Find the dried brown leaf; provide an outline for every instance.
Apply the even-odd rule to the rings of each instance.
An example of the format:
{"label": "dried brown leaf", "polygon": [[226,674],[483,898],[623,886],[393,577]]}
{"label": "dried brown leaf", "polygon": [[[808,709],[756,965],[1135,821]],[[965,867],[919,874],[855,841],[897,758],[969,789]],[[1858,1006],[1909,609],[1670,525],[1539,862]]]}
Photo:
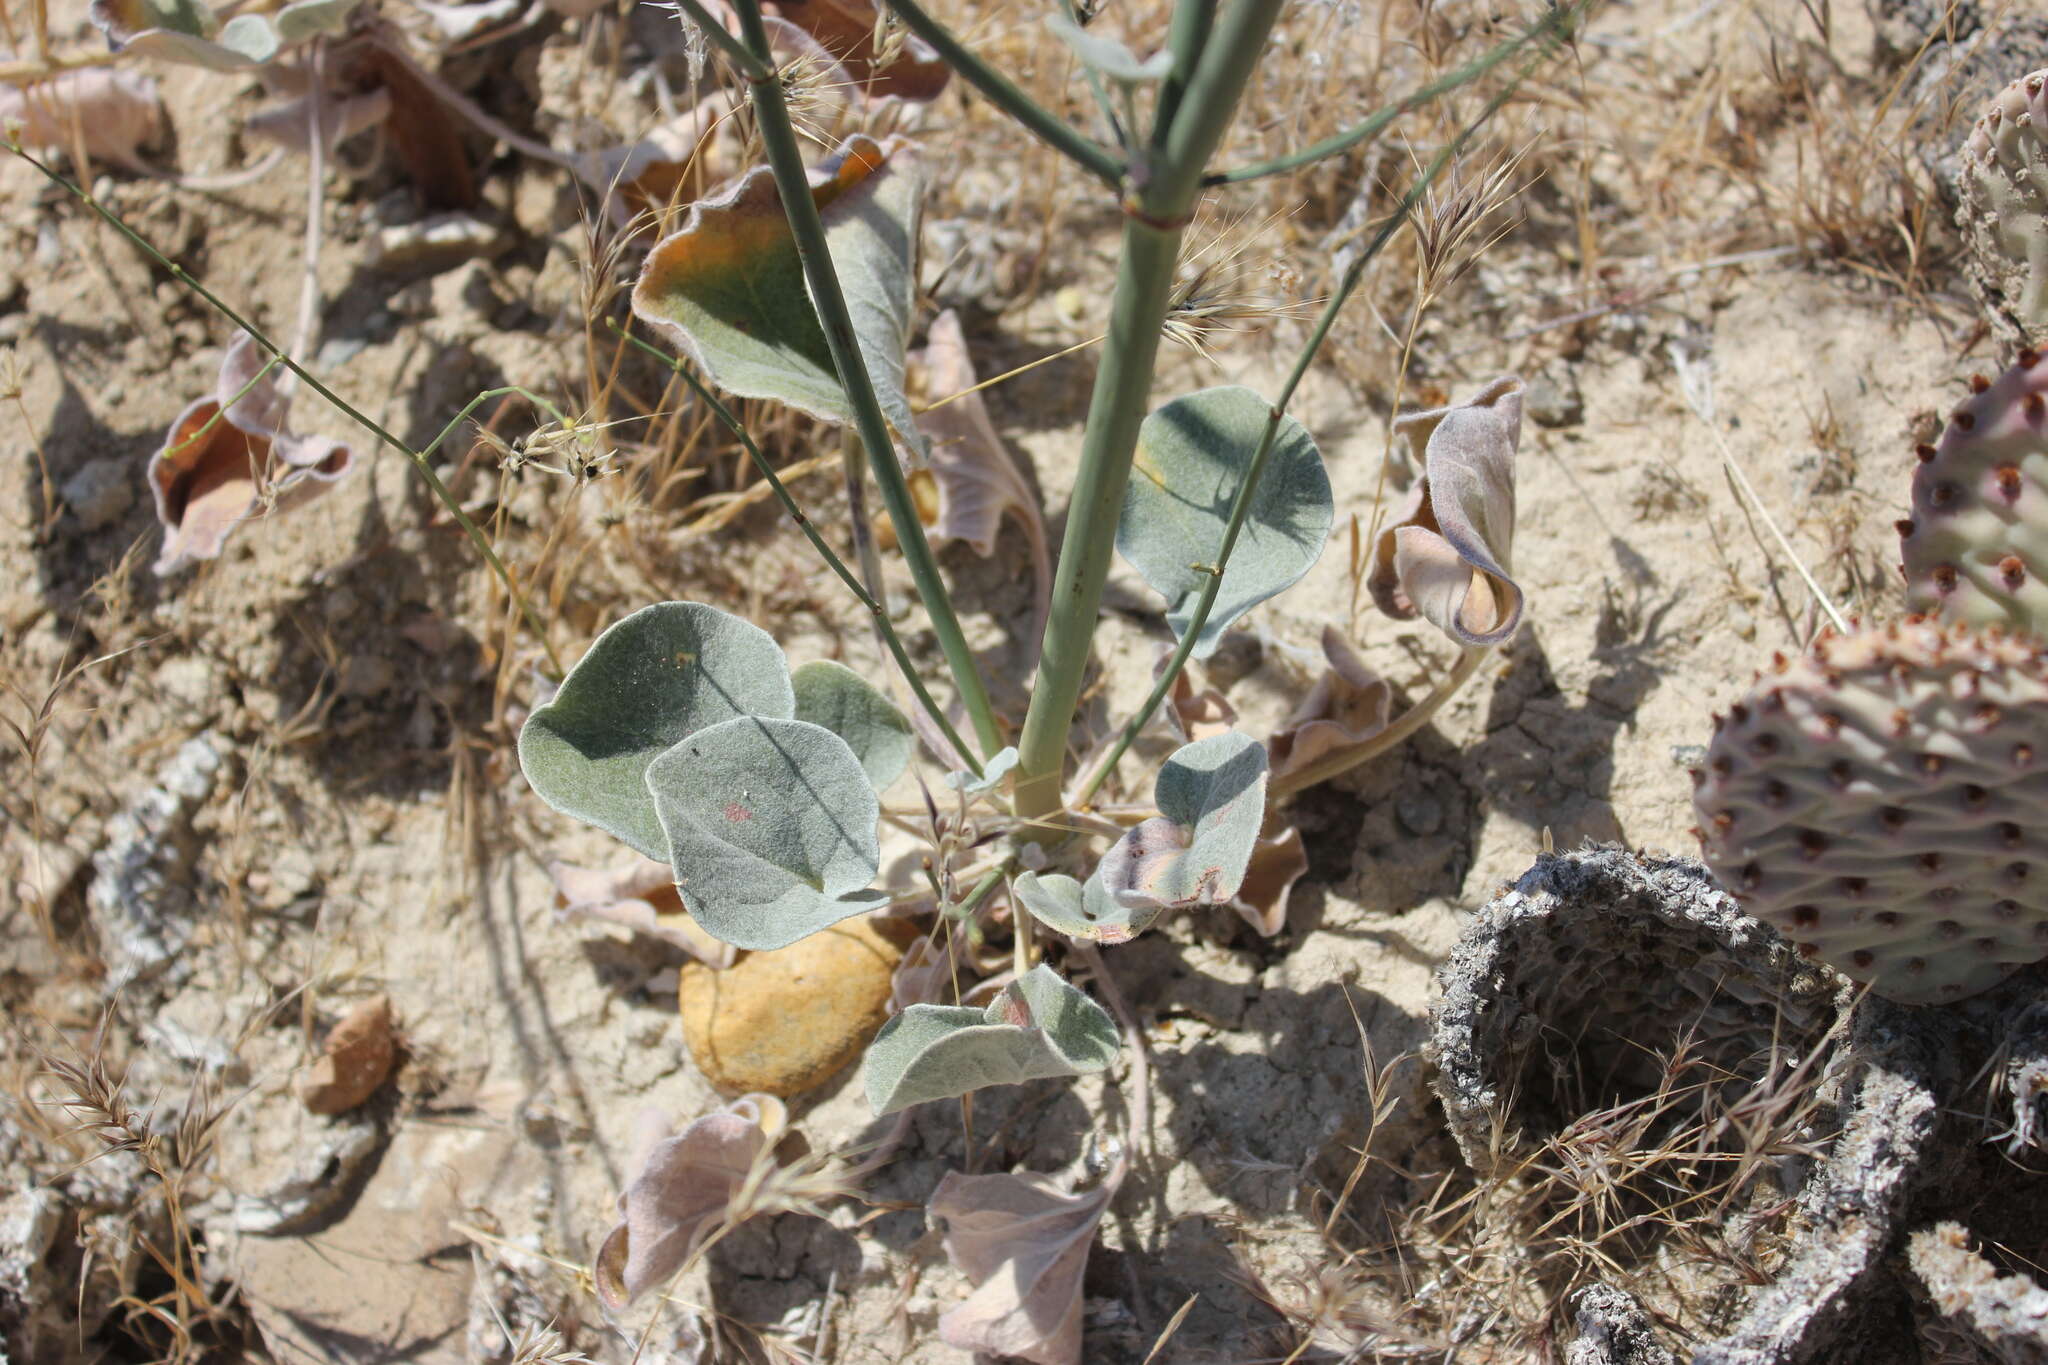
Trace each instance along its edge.
{"label": "dried brown leaf", "polygon": [[283,512],[316,496],[351,469],[354,457],[350,447],[327,438],[294,436],[284,427],[287,403],[277,389],[275,370],[256,379],[266,359],[248,333],[240,333],[224,355],[213,397],[197,400],[183,411],[147,469],[165,542],[154,571],[164,575],[197,560],[217,558],[232,530],[267,503],[272,512]]}
{"label": "dried brown leaf", "polygon": [[623,1217],[602,1242],[592,1268],[599,1297],[610,1309],[622,1309],[647,1289],[666,1282],[683,1266],[692,1252],[724,1222],[755,1166],[770,1152],[786,1126],[786,1110],[781,1101],[763,1094],[748,1094],[690,1123],[678,1134],[655,1142],[618,1202]]}
{"label": "dried brown leaf", "polygon": [[968,1176],[949,1171],[929,1201],[928,1212],[945,1223],[944,1245],[950,1260],[976,1285],[972,1295],[940,1319],[941,1339],[959,1349],[1023,1358],[1041,1365],[1077,1365],[1081,1358],[1082,1276],[1097,1227],[1116,1189],[1112,1181],[1080,1194],[1062,1193],[1046,1176],[1003,1174]]}
{"label": "dried brown leaf", "polygon": [[1368,587],[1381,609],[1398,620],[1421,616],[1467,647],[1500,645],[1512,637],[1521,620],[1523,596],[1508,571],[1515,521],[1514,463],[1522,418],[1523,383],[1514,376],[1494,379],[1468,402],[1406,415],[1395,420],[1395,432],[1406,439],[1420,474],[1399,513],[1376,539]]}
{"label": "dried brown leaf", "polygon": [[162,112],[156,80],[130,69],[101,68],[69,71],[26,86],[0,84],[0,128],[13,129],[20,142],[27,147],[73,149],[75,136],[88,156],[135,170],[141,166],[140,147],[154,140],[161,128]]}
{"label": "dried brown leaf", "polygon": [[951,399],[918,414],[917,424],[930,440],[929,470],[912,475],[914,482],[928,478],[935,506],[928,517],[919,509],[934,541],[961,540],[984,558],[993,555],[1001,522],[1006,515],[1014,517],[1026,537],[1032,565],[1036,613],[1029,639],[1038,639],[1050,590],[1050,558],[1044,522],[1036,499],[997,432],[980,394],[969,392],[978,382],[959,319],[950,308],[932,321],[924,348],[910,355],[913,388],[921,389],[925,403]]}
{"label": "dried brown leaf", "polygon": [[365,1102],[387,1080],[396,1058],[397,1045],[390,999],[380,995],[354,1008],[329,1034],[321,1055],[298,1082],[298,1094],[308,1110],[326,1117],[345,1113]]}
{"label": "dried brown leaf", "polygon": [[1263,937],[1272,937],[1285,926],[1289,897],[1296,881],[1310,869],[1299,828],[1290,826],[1277,836],[1260,838],[1255,845],[1245,876],[1230,906]]}
{"label": "dried brown leaf", "polygon": [[1325,626],[1321,643],[1329,666],[1283,727],[1268,740],[1270,770],[1275,781],[1312,765],[1325,754],[1362,742],[1387,727],[1390,718],[1391,688],[1370,669],[1334,627]]}

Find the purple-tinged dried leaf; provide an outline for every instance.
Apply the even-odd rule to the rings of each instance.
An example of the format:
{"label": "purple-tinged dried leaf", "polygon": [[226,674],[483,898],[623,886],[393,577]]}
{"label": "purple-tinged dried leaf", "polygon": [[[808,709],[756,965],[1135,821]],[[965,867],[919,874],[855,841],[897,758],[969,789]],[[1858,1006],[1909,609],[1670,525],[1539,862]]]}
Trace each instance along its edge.
{"label": "purple-tinged dried leaf", "polygon": [[578,160],[577,173],[594,191],[605,196],[607,212],[615,226],[624,227],[640,212],[663,213],[676,201],[700,155],[708,151],[707,140],[734,105],[731,95],[721,92],[710,95],[691,108],[658,125],[636,141],[592,153]]}
{"label": "purple-tinged dried leaf", "polygon": [[1045,1176],[1002,1174],[975,1176],[947,1173],[927,1205],[931,1215],[946,1222],[943,1242],[949,1258],[976,1286],[966,1301],[940,1318],[941,1339],[959,1349],[1020,1358],[1042,1365],[1077,1365],[1081,1358],[1082,1280],[1090,1247],[1116,1187],[1108,1182],[1082,1194],[1063,1193]]}
{"label": "purple-tinged dried leaf", "polygon": [[[387,120],[393,107],[389,92],[380,88],[354,96],[325,91],[319,98],[319,115],[325,150],[330,153],[344,141]],[[298,154],[306,154],[311,148],[314,97],[308,93],[261,110],[244,120],[243,129]]]}
{"label": "purple-tinged dried leaf", "polygon": [[647,1289],[664,1283],[682,1267],[694,1249],[722,1223],[753,1168],[772,1148],[786,1126],[786,1111],[781,1101],[767,1095],[750,1094],[692,1122],[679,1133],[655,1143],[619,1200],[622,1218],[603,1241],[593,1263],[593,1277],[601,1300],[614,1311],[625,1307]]}
{"label": "purple-tinged dried leaf", "polygon": [[674,885],[674,873],[670,865],[635,854],[627,861],[606,869],[591,869],[553,861],[547,867],[561,901],[556,913],[562,919],[591,919],[621,925],[648,937],[672,944],[717,971],[732,967],[738,950],[706,933],[689,916]]}
{"label": "purple-tinged dried leaf", "polygon": [[933,515],[920,514],[935,541],[960,540],[985,559],[994,553],[1000,523],[1006,514],[1015,517],[1025,535],[1032,565],[1035,613],[1028,639],[1039,638],[1050,595],[1051,568],[1045,525],[1036,498],[998,435],[980,394],[969,392],[978,382],[958,316],[950,308],[932,321],[924,348],[908,357],[914,377],[910,382],[926,403],[953,398],[918,414],[915,421],[930,440],[929,471],[913,473],[914,484],[928,478],[937,503]]}
{"label": "purple-tinged dried leaf", "polygon": [[1391,687],[1370,669],[1338,630],[1327,625],[1322,632],[1322,647],[1329,666],[1287,721],[1268,741],[1270,768],[1275,781],[1312,765],[1325,754],[1363,742],[1386,727],[1390,719]]}
{"label": "purple-tinged dried leaf", "polygon": [[161,128],[162,110],[156,80],[136,71],[107,68],[68,71],[27,86],[0,84],[0,127],[13,129],[25,147],[72,149],[75,134],[88,156],[132,169],[141,168],[140,147],[154,140]]}
{"label": "purple-tinged dried leaf", "polygon": [[1265,806],[1268,774],[1266,751],[1244,734],[1229,732],[1184,746],[1165,761],[1155,782],[1155,801],[1162,814],[1131,828],[1105,853],[1096,874],[1113,905],[1133,914],[1129,932],[1136,933],[1159,910],[1227,903],[1236,896],[1256,841]]}
{"label": "purple-tinged dried leaf", "polygon": [[862,92],[872,98],[896,98],[921,104],[936,99],[950,79],[950,68],[924,40],[903,32],[901,48],[879,65],[875,39],[880,27],[880,13],[872,0],[773,0],[773,8],[789,21],[803,29],[839,60]]}
{"label": "purple-tinged dried leaf", "polygon": [[1515,522],[1514,464],[1522,415],[1523,384],[1516,376],[1496,378],[1466,403],[1406,415],[1395,420],[1395,432],[1406,438],[1421,473],[1400,511],[1376,540],[1368,587],[1380,609],[1398,620],[1421,615],[1463,646],[1480,647],[1504,644],[1520,625],[1523,597],[1508,570]]}
{"label": "purple-tinged dried leaf", "polygon": [[1294,883],[1310,869],[1299,828],[1291,826],[1272,838],[1261,837],[1256,843],[1242,883],[1230,906],[1263,937],[1272,937],[1285,926],[1289,899]]}
{"label": "purple-tinged dried leaf", "polygon": [[186,408],[151,461],[147,472],[166,540],[154,571],[164,575],[197,560],[217,558],[234,526],[256,515],[266,501],[270,512],[283,512],[318,495],[352,468],[354,456],[350,447],[327,438],[294,436],[284,427],[286,404],[278,393],[274,371],[256,380],[265,359],[252,338],[241,332],[223,357],[214,397],[197,400]]}

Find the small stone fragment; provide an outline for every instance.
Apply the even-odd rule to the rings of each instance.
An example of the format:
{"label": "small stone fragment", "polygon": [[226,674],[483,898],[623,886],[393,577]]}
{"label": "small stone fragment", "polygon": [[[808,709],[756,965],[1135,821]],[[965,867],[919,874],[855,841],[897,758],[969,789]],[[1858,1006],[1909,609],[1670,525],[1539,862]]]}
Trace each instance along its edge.
{"label": "small stone fragment", "polygon": [[679,990],[684,1038],[700,1070],[716,1087],[729,1092],[756,1091],[785,1098],[816,1088],[857,1057],[886,1019],[893,972],[902,950],[867,918],[842,922],[786,948],[743,954],[732,968],[719,972],[696,962],[683,965]]}
{"label": "small stone fragment", "polygon": [[327,1039],[323,1054],[299,1081],[298,1092],[307,1109],[316,1114],[331,1116],[345,1113],[366,1101],[388,1078],[397,1054],[391,1005],[388,997],[380,995],[358,1006],[336,1026]]}
{"label": "small stone fragment", "polygon": [[102,529],[119,521],[134,503],[136,481],[129,466],[116,459],[97,459],[86,463],[61,486],[60,492],[82,529],[89,532]]}
{"label": "small stone fragment", "polygon": [[368,264],[375,269],[399,271],[443,271],[470,260],[497,256],[511,245],[510,238],[500,227],[469,214],[444,212],[415,222],[381,228],[371,241]]}

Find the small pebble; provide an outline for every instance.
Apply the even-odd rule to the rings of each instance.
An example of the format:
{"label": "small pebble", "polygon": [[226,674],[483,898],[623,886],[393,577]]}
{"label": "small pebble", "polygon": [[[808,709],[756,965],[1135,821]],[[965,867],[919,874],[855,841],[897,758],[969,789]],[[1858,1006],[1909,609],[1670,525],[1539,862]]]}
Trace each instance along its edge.
{"label": "small pebble", "polygon": [[96,531],[119,522],[133,504],[141,474],[139,467],[113,457],[90,460],[60,486],[60,494],[83,530]]}

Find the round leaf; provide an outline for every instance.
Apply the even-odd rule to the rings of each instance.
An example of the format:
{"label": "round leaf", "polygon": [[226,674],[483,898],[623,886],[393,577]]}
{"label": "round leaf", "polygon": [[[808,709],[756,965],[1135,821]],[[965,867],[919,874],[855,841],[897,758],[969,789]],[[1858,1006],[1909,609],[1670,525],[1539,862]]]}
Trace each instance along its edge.
{"label": "round leaf", "polygon": [[865,1063],[865,1089],[878,1117],[929,1100],[954,1097],[982,1087],[1103,1070],[1115,1058],[1120,1043],[1115,1023],[1102,1008],[1043,963],[1005,988],[986,1010],[915,1003],[889,1019],[869,1047]]}
{"label": "round leaf", "polygon": [[1036,920],[1057,932],[1079,940],[1113,944],[1126,942],[1144,930],[1157,916],[1161,906],[1131,908],[1119,904],[1109,896],[1100,877],[1091,877],[1085,886],[1072,877],[1059,874],[1038,875],[1029,871],[1019,874],[1012,885],[1017,899]]}
{"label": "round leaf", "polygon": [[1114,903],[1132,910],[1187,907],[1226,903],[1237,895],[1256,844],[1265,809],[1267,762],[1265,748],[1248,736],[1232,731],[1184,746],[1168,759],[1155,782],[1155,800],[1162,814],[1131,829],[1104,857],[1097,874]]}
{"label": "round leaf", "polygon": [[795,718],[816,724],[840,736],[854,752],[877,792],[886,789],[907,768],[915,743],[913,729],[899,710],[880,692],[852,670],[836,662],[820,660],[804,664],[792,673],[795,701]]}
{"label": "round leaf", "polygon": [[[1142,425],[1118,526],[1117,551],[1169,604],[1168,623],[1183,635],[1221,549],[1232,505],[1268,424],[1272,407],[1251,389],[1232,386],[1203,390],[1172,401],[1150,415]],[[1254,606],[1298,582],[1321,555],[1335,516],[1330,484],[1315,442],[1300,424],[1284,415],[1217,597],[1193,652],[1196,658],[1208,658],[1226,630]]]}
{"label": "round leaf", "polygon": [[668,859],[670,847],[646,784],[647,769],[656,757],[701,729],[745,715],[789,718],[794,710],[793,692],[782,650],[762,629],[702,603],[670,602],[643,608],[606,629],[565,678],[553,702],[536,710],[521,730],[518,748],[522,768],[531,786],[550,806],[604,830],[650,858]]}
{"label": "round leaf", "polygon": [[667,839],[678,891],[694,919],[709,933],[740,948],[756,950],[780,948],[875,906],[881,897],[866,893],[879,868],[879,804],[858,759],[842,738],[810,722],[745,716],[699,730],[653,760],[646,770],[646,784]]}

